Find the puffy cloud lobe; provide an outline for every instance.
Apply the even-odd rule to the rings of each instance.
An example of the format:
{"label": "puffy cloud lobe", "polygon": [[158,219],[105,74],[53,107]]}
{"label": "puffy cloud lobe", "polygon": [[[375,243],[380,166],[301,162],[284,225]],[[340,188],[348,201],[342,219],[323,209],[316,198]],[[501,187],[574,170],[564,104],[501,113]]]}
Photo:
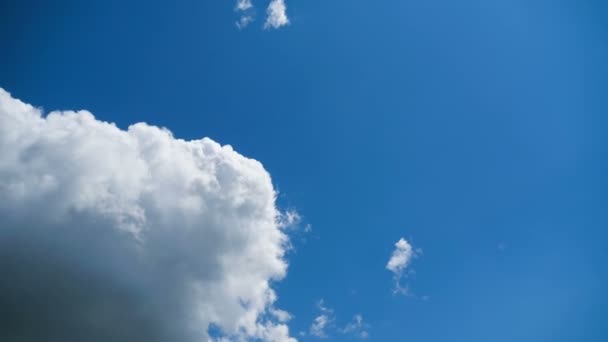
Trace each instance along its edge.
{"label": "puffy cloud lobe", "polygon": [[268,6],[267,11],[267,16],[266,21],[264,25],[265,28],[279,28],[288,24],[289,24],[289,20],[286,13],[287,8],[284,0],[271,0]]}
{"label": "puffy cloud lobe", "polygon": [[222,146],[207,138],[191,141],[176,139],[168,130],[141,123],[130,126],[126,131],[96,119],[87,111],[52,112],[44,117],[40,110],[13,98],[0,87],[0,218],[0,269],[4,270],[0,283],[0,318],[3,322],[3,335],[9,341],[169,341],[173,342],[212,341],[207,332],[210,325],[219,327],[222,341],[257,339],[278,342],[295,342],[284,323],[274,317],[286,318],[288,314],[275,308],[276,295],[270,285],[286,275],[287,265],[284,256],[288,240],[281,228],[271,178],[259,162],[243,157],[228,146]]}
{"label": "puffy cloud lobe", "polygon": [[412,259],[412,258],[416,256],[416,252],[411,245],[405,239],[401,238],[395,245],[395,249],[393,252],[391,257],[386,265],[386,269],[392,272],[394,276],[395,283],[395,287],[394,292],[398,293],[407,294],[407,288],[403,288],[400,283],[401,279],[404,275],[404,271],[409,265]]}
{"label": "puffy cloud lobe", "polygon": [[280,309],[272,308],[270,310],[270,314],[276,318],[279,322],[287,322],[291,320],[292,318],[291,314],[288,312]]}
{"label": "puffy cloud lobe", "polygon": [[413,251],[412,247],[405,239],[401,238],[395,245],[395,249],[393,253],[386,266],[387,269],[396,274],[402,274],[404,269],[408,266],[413,255]]}
{"label": "puffy cloud lobe", "polygon": [[235,9],[240,11],[244,11],[252,8],[253,6],[251,0],[237,0],[236,6]]}

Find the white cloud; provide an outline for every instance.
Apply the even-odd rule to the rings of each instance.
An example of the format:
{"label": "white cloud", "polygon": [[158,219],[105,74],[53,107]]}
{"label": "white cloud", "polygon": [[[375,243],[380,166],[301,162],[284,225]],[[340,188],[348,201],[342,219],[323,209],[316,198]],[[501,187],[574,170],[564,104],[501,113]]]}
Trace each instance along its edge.
{"label": "white cloud", "polygon": [[[270,0],[266,12],[267,16],[264,25],[265,30],[270,28],[277,29],[290,23],[289,19],[286,12],[288,10],[284,0]],[[255,20],[255,8],[251,0],[237,0],[235,7],[236,12],[240,13],[240,16],[236,23],[236,25],[240,30],[246,27]]]}
{"label": "white cloud", "polygon": [[358,314],[354,316],[352,321],[345,326],[341,331],[345,334],[351,334],[361,339],[365,339],[369,337],[368,329],[369,325],[365,323],[361,314]]}
{"label": "white cloud", "polygon": [[408,290],[407,287],[402,287],[401,282],[402,277],[405,275],[405,271],[408,266],[413,258],[417,255],[417,251],[415,251],[411,245],[405,239],[401,238],[395,245],[395,249],[393,252],[391,257],[386,265],[386,269],[392,272],[394,277],[395,284],[394,293],[407,294]]}
{"label": "white cloud", "polygon": [[333,314],[333,310],[325,306],[323,298],[317,302],[317,308],[319,309],[320,313],[313,321],[309,329],[309,334],[321,338],[325,338],[328,336],[326,331],[333,322],[334,320]]}
{"label": "white cloud", "polygon": [[124,131],[109,123],[100,121],[87,111],[52,112],[45,116],[40,110],[13,98],[0,87],[0,267],[5,275],[0,283],[0,300],[15,324],[2,331],[7,340],[33,341],[50,340],[179,342],[212,341],[206,330],[211,326],[222,332],[213,340],[240,341],[255,339],[271,342],[295,342],[284,323],[290,314],[273,307],[277,297],[270,284],[286,276],[287,264],[284,258],[289,239],[282,230],[275,202],[276,195],[270,176],[258,161],[244,157],[228,146],[222,146],[207,138],[189,141],[178,139],[165,129],[138,122]]}
{"label": "white cloud", "polygon": [[289,24],[289,19],[286,13],[286,5],[284,0],[271,0],[267,8],[267,16],[266,21],[264,25],[265,28],[279,28],[288,24]]}
{"label": "white cloud", "polygon": [[251,0],[237,0],[236,7],[235,5],[235,10],[241,11],[245,11],[253,8],[253,5]]}
{"label": "white cloud", "polygon": [[237,0],[234,10],[240,14],[239,18],[235,24],[239,29],[244,29],[255,20],[255,10],[251,0]]}
{"label": "white cloud", "polygon": [[396,274],[402,274],[406,267],[408,266],[413,255],[413,248],[405,239],[401,238],[395,245],[395,249],[389,261],[386,266],[387,269]]}

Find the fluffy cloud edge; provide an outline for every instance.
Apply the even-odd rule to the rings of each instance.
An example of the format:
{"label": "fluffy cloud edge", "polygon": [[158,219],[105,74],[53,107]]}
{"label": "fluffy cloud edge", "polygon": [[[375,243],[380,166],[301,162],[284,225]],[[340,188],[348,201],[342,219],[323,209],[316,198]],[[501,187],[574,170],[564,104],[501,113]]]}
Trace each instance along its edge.
{"label": "fluffy cloud edge", "polygon": [[[276,195],[269,175],[258,161],[241,156],[228,145],[222,146],[208,138],[190,141],[177,139],[166,129],[139,123],[122,130],[111,123],[99,121],[88,111],[53,111],[45,115],[40,109],[15,98],[0,87],[0,210],[10,223],[1,231],[0,242],[6,255],[21,255],[25,250],[10,246],[14,234],[39,241],[39,245],[69,259],[65,267],[103,273],[104,279],[112,283],[125,283],[151,301],[164,289],[170,291],[179,315],[197,313],[186,322],[173,322],[185,326],[196,325],[203,339],[213,340],[205,334],[212,323],[222,328],[223,341],[255,339],[272,342],[294,342],[285,323],[290,314],[273,306],[277,297],[270,284],[283,278],[287,271],[285,252],[290,240],[282,231],[281,214],[275,206]],[[103,265],[99,259],[111,245],[119,250],[119,255],[128,257],[119,265]],[[87,248],[62,244],[63,251],[46,240],[60,241],[63,237],[78,244],[91,243]],[[109,241],[90,241],[89,234],[98,234]],[[160,324],[170,316],[159,315],[151,320]],[[180,260],[179,269],[174,269],[172,260]],[[181,337],[175,341],[190,341],[195,339]],[[205,240],[217,241],[214,246]],[[134,274],[121,273],[126,269]],[[203,251],[197,242],[203,242]]]}

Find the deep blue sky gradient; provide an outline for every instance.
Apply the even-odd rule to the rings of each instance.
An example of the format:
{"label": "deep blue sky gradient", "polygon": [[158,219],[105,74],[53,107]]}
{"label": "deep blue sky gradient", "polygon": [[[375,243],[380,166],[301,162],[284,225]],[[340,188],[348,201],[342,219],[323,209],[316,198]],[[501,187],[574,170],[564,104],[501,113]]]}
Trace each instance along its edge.
{"label": "deep blue sky gradient", "polygon": [[[312,235],[295,235],[288,278],[278,284],[279,306],[293,313],[292,332],[307,330],[316,312],[314,302],[322,297],[335,311],[339,327],[360,312],[371,326],[369,341],[505,341],[608,342],[608,9],[605,1],[527,0],[477,0],[377,1],[287,0],[291,25],[273,32],[261,29],[265,2],[257,1],[258,21],[244,31],[237,30],[231,0],[144,1],[8,0],[0,5],[0,85],[16,97],[47,109],[87,109],[103,120],[115,122],[122,128],[139,121],[167,127],[178,137],[190,139],[207,136],[265,164],[281,194],[281,205],[296,208],[313,227]],[[414,296],[397,298],[391,294],[391,275],[384,268],[396,241],[403,236],[424,252],[412,265],[416,273],[407,279]],[[330,341],[350,341],[354,338],[333,332]]]}

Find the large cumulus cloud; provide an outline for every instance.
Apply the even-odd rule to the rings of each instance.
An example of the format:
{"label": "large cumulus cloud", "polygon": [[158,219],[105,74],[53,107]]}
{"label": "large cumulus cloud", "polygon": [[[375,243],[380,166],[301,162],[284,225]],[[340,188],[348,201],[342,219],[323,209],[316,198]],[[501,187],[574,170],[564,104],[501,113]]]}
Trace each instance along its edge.
{"label": "large cumulus cloud", "polygon": [[17,100],[0,87],[0,268],[3,272],[0,282],[0,329],[7,341],[169,341],[173,342],[208,341],[214,339],[292,342],[287,326],[274,316],[276,296],[271,284],[286,275],[287,264],[283,257],[289,241],[281,229],[281,219],[275,205],[275,194],[270,177],[261,164],[207,138],[191,141],[177,139],[167,130],[141,123],[130,126],[126,131],[96,119],[90,112],[54,112],[44,115],[41,110]]}

